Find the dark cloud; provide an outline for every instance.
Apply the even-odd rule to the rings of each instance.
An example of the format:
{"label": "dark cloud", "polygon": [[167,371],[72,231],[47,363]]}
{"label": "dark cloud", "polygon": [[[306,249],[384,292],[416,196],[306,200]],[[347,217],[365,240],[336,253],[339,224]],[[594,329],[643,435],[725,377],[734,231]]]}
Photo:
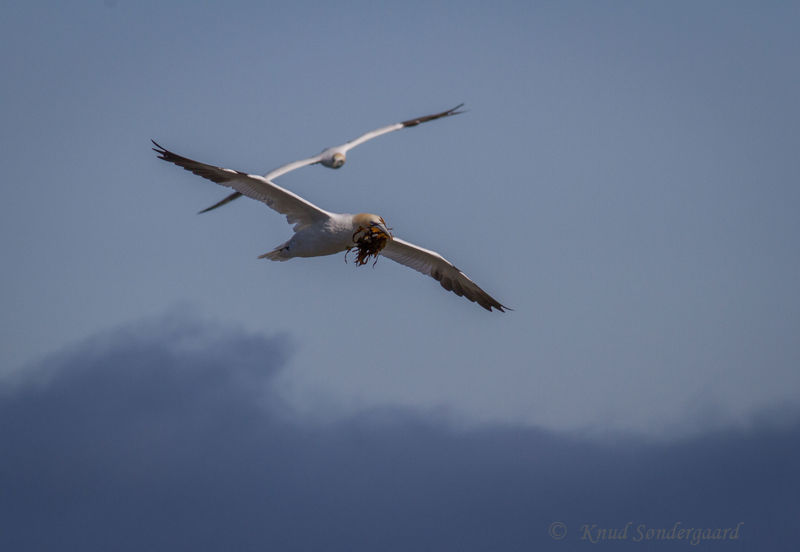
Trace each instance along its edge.
{"label": "dark cloud", "polygon": [[[122,329],[85,342],[26,371],[25,380],[7,382],[0,389],[0,550],[479,550],[670,549],[795,550],[800,511],[800,436],[798,424],[762,424],[744,431],[717,432],[677,442],[654,444],[631,438],[587,439],[510,426],[456,431],[442,422],[402,410],[378,410],[319,427],[294,421],[271,384],[291,354],[290,340],[240,333],[177,316]],[[693,545],[685,540],[633,542],[639,526],[671,529],[679,521],[682,527],[741,527],[738,540]],[[628,542],[581,542],[580,525],[622,529],[629,521]],[[567,525],[567,538],[556,542],[547,531],[556,520]]]}

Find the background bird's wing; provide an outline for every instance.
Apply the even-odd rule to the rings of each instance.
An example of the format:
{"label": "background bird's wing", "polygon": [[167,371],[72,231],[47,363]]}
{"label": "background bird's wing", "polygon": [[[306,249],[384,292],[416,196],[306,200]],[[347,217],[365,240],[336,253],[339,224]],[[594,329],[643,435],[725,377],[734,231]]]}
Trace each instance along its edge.
{"label": "background bird's wing", "polygon": [[312,157],[305,159],[292,162],[272,170],[263,177],[267,179],[271,180],[299,168],[317,163],[322,160],[322,155],[319,154]]}
{"label": "background bird's wing", "polygon": [[[464,112],[459,110],[464,105],[463,103],[451,109],[435,114],[422,116],[379,128],[364,134],[357,138],[339,146],[327,148],[325,152],[338,151],[344,153],[357,146],[367,141],[387,133],[408,127],[412,127],[422,123],[445,117],[459,114]],[[264,176],[268,181],[299,168],[318,163],[324,158],[322,153],[309,158],[292,162],[279,167],[271,171]],[[244,194],[237,191],[227,196],[222,200],[207,208],[200,211],[201,214],[211,211],[236,199]]]}
{"label": "background bird's wing", "polygon": [[221,185],[231,188],[243,195],[262,202],[279,213],[286,215],[287,221],[291,224],[295,224],[295,231],[307,225],[329,218],[330,214],[299,196],[274,184],[264,177],[257,175],[252,175],[195,161],[178,155],[164,148],[154,141],[154,150],[159,154],[159,158],[182,167],[187,170]]}
{"label": "background bird's wing", "polygon": [[464,104],[462,103],[455,107],[442,112],[430,115],[421,116],[398,123],[382,127],[366,133],[336,148],[341,151],[346,152],[355,147],[365,142],[382,135],[404,128],[416,126],[419,124],[441,118],[459,114],[464,112],[459,110]]}
{"label": "background bird's wing", "polygon": [[436,252],[425,249],[397,238],[393,238],[381,251],[382,255],[394,261],[412,268],[437,280],[445,289],[476,303],[490,311],[494,308],[502,312],[510,308],[503,305],[489,295],[456,267]]}

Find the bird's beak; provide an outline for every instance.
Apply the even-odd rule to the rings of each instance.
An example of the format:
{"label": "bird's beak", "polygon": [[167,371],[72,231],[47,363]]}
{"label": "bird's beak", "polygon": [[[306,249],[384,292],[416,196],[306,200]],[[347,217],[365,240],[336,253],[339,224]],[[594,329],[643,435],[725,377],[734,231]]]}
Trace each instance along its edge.
{"label": "bird's beak", "polygon": [[385,225],[379,223],[370,225],[370,231],[378,234],[387,239],[391,239],[392,235]]}

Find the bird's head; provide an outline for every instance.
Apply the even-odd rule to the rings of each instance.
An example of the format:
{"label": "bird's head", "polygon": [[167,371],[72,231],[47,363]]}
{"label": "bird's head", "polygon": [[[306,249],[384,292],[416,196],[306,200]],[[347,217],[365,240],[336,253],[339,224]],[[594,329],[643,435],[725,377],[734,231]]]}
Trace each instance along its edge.
{"label": "bird's head", "polygon": [[346,161],[346,156],[343,152],[338,152],[333,155],[331,162],[331,168],[337,169],[344,165]]}
{"label": "bird's head", "polygon": [[353,246],[349,249],[356,248],[358,252],[356,262],[357,265],[364,265],[370,257],[374,256],[376,260],[380,252],[393,237],[383,218],[377,215],[364,213],[353,216]]}
{"label": "bird's head", "polygon": [[337,169],[344,165],[346,161],[346,156],[344,152],[332,150],[334,151],[332,153],[331,149],[322,152],[322,158],[319,162],[324,166],[330,168]]}
{"label": "bird's head", "polygon": [[353,220],[354,236],[358,237],[359,233],[364,236],[381,237],[387,239],[392,237],[390,230],[387,226],[385,220],[378,215],[366,213],[361,213],[353,216]]}
{"label": "bird's head", "polygon": [[346,149],[342,146],[335,146],[324,149],[319,155],[319,163],[326,167],[330,168],[337,169],[344,165],[346,161]]}

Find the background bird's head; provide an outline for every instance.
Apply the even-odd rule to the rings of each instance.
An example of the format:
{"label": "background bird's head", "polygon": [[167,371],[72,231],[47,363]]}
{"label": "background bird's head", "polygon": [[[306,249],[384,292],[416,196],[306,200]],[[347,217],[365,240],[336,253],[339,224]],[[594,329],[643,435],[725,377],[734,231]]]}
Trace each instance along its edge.
{"label": "background bird's head", "polygon": [[326,155],[321,161],[322,164],[327,167],[337,169],[344,165],[346,161],[346,157],[345,153],[341,152],[336,152],[331,155]]}

